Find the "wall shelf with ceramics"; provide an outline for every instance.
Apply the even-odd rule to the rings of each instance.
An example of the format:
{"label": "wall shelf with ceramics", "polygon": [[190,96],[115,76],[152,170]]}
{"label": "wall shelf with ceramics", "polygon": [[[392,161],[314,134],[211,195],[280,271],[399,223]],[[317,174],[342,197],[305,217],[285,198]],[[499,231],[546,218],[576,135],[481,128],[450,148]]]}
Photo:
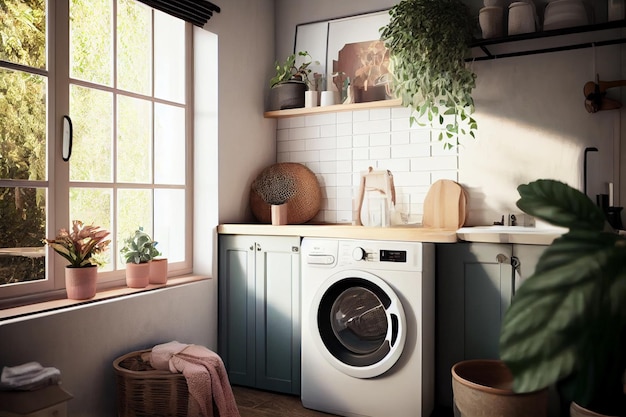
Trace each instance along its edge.
{"label": "wall shelf with ceramics", "polygon": [[472,55],[465,61],[475,61],[496,59],[545,53],[626,43],[626,19],[595,24],[522,34],[490,39],[478,39],[471,43]]}
{"label": "wall shelf with ceramics", "polygon": [[264,113],[264,118],[281,118],[302,116],[335,112],[350,111],[363,110],[390,107],[397,107],[401,105],[401,99],[390,99],[388,100],[383,100],[350,104],[341,104],[326,106],[320,106],[305,108],[300,108],[281,110],[268,111]]}

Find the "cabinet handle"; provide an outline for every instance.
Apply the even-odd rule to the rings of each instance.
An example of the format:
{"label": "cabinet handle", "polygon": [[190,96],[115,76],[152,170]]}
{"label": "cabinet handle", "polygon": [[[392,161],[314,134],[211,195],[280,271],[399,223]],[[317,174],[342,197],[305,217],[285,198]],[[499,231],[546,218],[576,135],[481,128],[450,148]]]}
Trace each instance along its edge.
{"label": "cabinet handle", "polygon": [[496,256],[496,261],[499,263],[504,263],[508,261],[508,257],[505,255],[501,253]]}
{"label": "cabinet handle", "polygon": [[254,245],[251,245],[249,249],[249,250],[253,251],[254,249]]}
{"label": "cabinet handle", "polygon": [[257,250],[257,251],[261,251],[262,250],[260,244],[256,244]]}

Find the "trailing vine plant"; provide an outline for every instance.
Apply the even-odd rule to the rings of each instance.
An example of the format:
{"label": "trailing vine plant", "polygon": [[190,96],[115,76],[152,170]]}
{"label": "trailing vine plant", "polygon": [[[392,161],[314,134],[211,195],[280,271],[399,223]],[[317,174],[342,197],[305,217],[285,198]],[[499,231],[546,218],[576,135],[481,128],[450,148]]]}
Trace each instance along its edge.
{"label": "trailing vine plant", "polygon": [[402,100],[402,105],[413,110],[410,119],[410,124],[417,123],[422,126],[428,126],[441,129],[437,140],[444,141],[444,148],[452,148],[459,145],[459,135],[469,135],[474,138],[478,123],[470,116],[474,111],[474,104],[471,93],[475,85],[476,76],[466,64],[465,59],[468,55],[469,44],[473,36],[475,20],[471,18],[468,7],[460,0],[403,0],[389,10],[390,22],[381,28],[381,37],[390,53],[390,68],[394,78],[393,89],[395,96]]}

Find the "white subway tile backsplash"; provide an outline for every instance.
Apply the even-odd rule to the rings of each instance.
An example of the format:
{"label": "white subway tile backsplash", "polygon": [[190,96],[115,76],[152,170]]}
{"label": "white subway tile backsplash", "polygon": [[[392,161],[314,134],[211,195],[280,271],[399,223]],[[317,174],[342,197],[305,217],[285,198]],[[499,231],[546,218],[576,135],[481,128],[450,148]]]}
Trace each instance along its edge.
{"label": "white subway tile backsplash", "polygon": [[370,146],[386,146],[390,145],[391,141],[391,136],[389,132],[384,132],[386,133],[378,133],[370,134],[369,137],[369,142]]}
{"label": "white subway tile backsplash", "polygon": [[318,114],[307,116],[305,116],[305,120],[304,122],[305,126],[310,126],[333,125],[337,125],[337,118],[336,113],[321,113],[323,114]]}
{"label": "white subway tile backsplash", "polygon": [[350,160],[338,160],[336,163],[336,167],[337,173],[352,173],[352,161]]}
{"label": "white subway tile backsplash", "polygon": [[354,135],[352,138],[353,147],[356,148],[365,148],[370,146],[369,137],[369,135]]}
{"label": "white subway tile backsplash", "polygon": [[389,132],[391,123],[390,120],[375,120],[375,121],[353,122],[353,134],[365,134],[380,133]]}
{"label": "white subway tile backsplash", "polygon": [[365,160],[370,161],[369,148],[365,147],[359,147],[361,148],[357,148],[353,149],[353,160],[356,161],[361,161]]}
{"label": "white subway tile backsplash", "polygon": [[338,123],[337,126],[336,132],[337,136],[348,136],[353,134],[352,126],[354,125],[350,122],[351,123]]}
{"label": "white subway tile backsplash", "polygon": [[337,125],[342,124],[349,123],[351,124],[353,120],[353,116],[352,112],[340,112],[338,113],[337,114]]}
{"label": "white subway tile backsplash", "polygon": [[319,222],[338,223],[351,223],[354,197],[357,193],[362,174],[370,168],[390,170],[394,177],[397,210],[407,216],[409,223],[421,222],[424,198],[432,183],[441,178],[458,180],[458,150],[442,150],[443,145],[435,140],[431,141],[431,130],[416,125],[410,128],[408,120],[410,110],[400,107],[320,114],[278,120],[277,141],[277,161],[282,162],[296,162],[303,163],[316,174],[322,190],[323,207],[314,220]]}
{"label": "white subway tile backsplash", "polygon": [[404,131],[394,132],[391,133],[391,144],[394,145],[402,145],[409,144],[410,142],[410,132],[405,130]]}
{"label": "white subway tile backsplash", "polygon": [[305,125],[305,117],[299,116],[301,117],[294,117],[285,119],[289,122],[289,129],[293,129],[306,126]]}
{"label": "white subway tile backsplash", "polygon": [[377,165],[378,167],[378,161],[380,160],[386,160],[390,158],[391,151],[389,146],[371,146],[369,149],[370,155],[370,159],[375,160],[377,161],[376,167]]}
{"label": "white subway tile backsplash", "polygon": [[327,138],[322,138],[308,139],[306,142],[306,150],[313,150],[332,149],[336,149],[336,137],[325,137]]}
{"label": "white subway tile backsplash", "polygon": [[323,137],[331,137],[335,138],[337,135],[337,127],[336,123],[331,125],[322,125],[320,131],[320,136]]}
{"label": "white subway tile backsplash", "polygon": [[310,126],[308,127],[302,127],[290,129],[289,140],[307,139],[320,137],[320,126]]}
{"label": "white subway tile backsplash", "polygon": [[358,111],[354,111],[353,114],[353,123],[359,123],[369,121],[369,110],[360,110]]}
{"label": "white subway tile backsplash", "polygon": [[369,120],[389,120],[391,117],[391,112],[390,108],[382,108],[378,109],[371,109],[369,112]]}

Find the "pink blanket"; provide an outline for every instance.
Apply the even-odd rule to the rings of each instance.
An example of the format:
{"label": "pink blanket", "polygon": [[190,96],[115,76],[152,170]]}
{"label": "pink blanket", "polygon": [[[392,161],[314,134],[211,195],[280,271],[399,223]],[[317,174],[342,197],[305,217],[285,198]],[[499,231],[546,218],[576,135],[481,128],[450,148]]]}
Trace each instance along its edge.
{"label": "pink blanket", "polygon": [[151,354],[151,364],[155,369],[168,370],[174,373],[182,373],[186,379],[190,396],[195,401],[190,401],[188,415],[193,416],[214,417],[214,403],[219,417],[240,417],[239,413],[223,362],[216,353],[200,345],[189,345],[174,341],[153,347]]}

